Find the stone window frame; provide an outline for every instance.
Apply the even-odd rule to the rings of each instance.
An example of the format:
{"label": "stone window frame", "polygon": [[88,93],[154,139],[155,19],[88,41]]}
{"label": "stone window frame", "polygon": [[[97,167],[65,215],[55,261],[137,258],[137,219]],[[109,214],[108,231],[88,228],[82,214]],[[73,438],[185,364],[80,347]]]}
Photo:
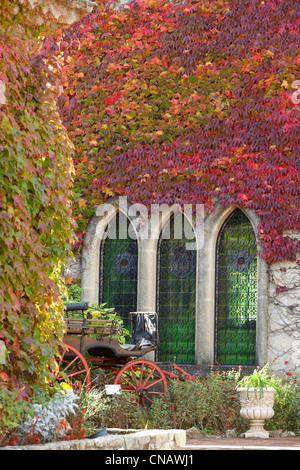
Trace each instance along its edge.
{"label": "stone window frame", "polygon": [[[218,236],[224,224],[229,217],[236,209],[240,209],[246,216],[250,222],[254,231],[257,242],[258,240],[258,225],[260,220],[256,213],[252,210],[242,208],[237,205],[233,205],[228,208],[224,208],[221,204],[217,204],[213,212],[206,216],[204,224],[204,243],[198,254],[199,258],[199,283],[197,287],[198,293],[198,304],[196,332],[196,347],[198,363],[200,365],[214,364],[215,309],[216,287],[216,275],[215,271],[217,244]],[[257,306],[256,351],[256,364],[261,366],[268,362],[268,265],[258,254],[257,259]]]}
{"label": "stone window frame", "polygon": [[[204,243],[198,240],[196,271],[196,328],[195,349],[196,365],[206,367],[214,362],[215,318],[215,299],[216,293],[215,280],[216,251],[219,232],[232,212],[238,208],[245,214],[251,223],[257,240],[259,218],[254,211],[234,205],[227,208],[218,203],[211,214],[206,214],[204,221]],[[83,290],[83,298],[91,304],[97,304],[99,294],[100,246],[106,228],[118,211],[122,212],[122,208],[114,202],[114,209],[108,210],[104,216],[94,216],[90,221],[87,228],[82,251],[81,264],[81,286]],[[162,229],[173,214],[167,209],[162,214],[153,239],[138,239],[138,246],[137,311],[152,313],[156,312],[157,268],[157,254],[159,238]],[[258,255],[257,260],[257,326],[256,347],[257,365],[263,365],[268,362],[268,267],[266,262]],[[189,221],[195,229],[193,221],[188,218]],[[130,221],[130,216],[125,214]]]}

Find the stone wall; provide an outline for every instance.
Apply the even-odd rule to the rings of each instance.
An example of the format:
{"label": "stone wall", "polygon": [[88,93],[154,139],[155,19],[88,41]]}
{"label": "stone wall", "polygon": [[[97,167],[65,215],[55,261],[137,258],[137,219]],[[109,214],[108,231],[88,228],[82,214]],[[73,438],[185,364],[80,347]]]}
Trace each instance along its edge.
{"label": "stone wall", "polygon": [[[67,27],[78,21],[92,11],[92,10],[96,3],[90,0],[19,0],[20,4],[26,3],[34,10],[35,10],[37,14],[28,16],[28,24],[40,26],[45,25],[50,25],[52,30],[63,27]],[[19,10],[18,4],[15,7],[15,14],[17,14]]]}
{"label": "stone wall", "polygon": [[186,442],[186,430],[144,430],[122,435],[120,434],[114,434],[93,439],[86,439],[69,441],[65,441],[52,443],[27,446],[9,446],[1,448],[1,450],[104,450],[108,451],[115,450],[125,450],[129,451],[140,450],[179,450],[183,448]]}
{"label": "stone wall", "polygon": [[282,373],[289,371],[300,369],[300,267],[297,262],[283,262],[274,264],[270,267],[269,300],[269,360],[272,370]]}
{"label": "stone wall", "polygon": [[[269,362],[273,373],[280,374],[291,369],[300,370],[300,265],[296,261],[290,262],[275,263],[270,266],[258,256],[257,329],[256,348],[257,352],[257,365],[262,366]],[[196,349],[196,366],[202,370],[204,366],[212,364],[214,360],[214,313],[215,291],[215,252],[218,235],[221,227],[233,208],[225,209],[218,205],[212,214],[204,220],[204,238],[205,242],[198,253],[197,316]],[[74,282],[81,280],[81,286],[84,291],[84,299],[91,304],[98,302],[99,282],[99,256],[101,240],[107,223],[111,220],[112,214],[108,213],[105,217],[96,215],[91,219],[86,232],[82,251],[69,265],[65,271]],[[139,268],[137,310],[142,311],[155,311],[156,305],[156,276],[157,240],[140,240],[139,253]],[[254,228],[256,235],[259,220],[254,211],[245,211]],[[292,237],[298,236],[293,232]]]}
{"label": "stone wall", "polygon": [[[91,12],[97,4],[90,0],[16,0],[14,5],[11,8],[10,14],[13,20],[15,14],[16,22],[12,21],[12,26],[8,25],[0,25],[0,31],[3,27],[6,33],[12,33],[14,37],[18,37],[30,51],[38,53],[40,45],[40,38],[50,36],[66,28],[79,21]],[[39,36],[36,34],[38,29],[40,32]]]}

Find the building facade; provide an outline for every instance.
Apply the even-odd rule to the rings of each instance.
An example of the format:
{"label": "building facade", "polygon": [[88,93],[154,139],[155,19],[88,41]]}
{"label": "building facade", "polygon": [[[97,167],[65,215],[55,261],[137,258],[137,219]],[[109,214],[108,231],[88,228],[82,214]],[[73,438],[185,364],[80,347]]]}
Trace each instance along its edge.
{"label": "building facade", "polygon": [[104,303],[118,312],[124,321],[125,325],[129,325],[129,312],[157,313],[158,335],[158,349],[152,359],[159,362],[173,361],[203,370],[213,364],[229,367],[262,365],[269,363],[272,371],[283,374],[287,366],[296,370],[300,368],[300,286],[299,265],[295,262],[276,263],[270,266],[260,257],[257,239],[259,218],[254,211],[234,206],[227,208],[217,204],[211,213],[201,212],[199,219],[172,206],[159,208],[157,212],[144,214],[141,207],[123,205],[116,198],[103,205],[88,225],[81,254],[70,267],[71,276],[79,277],[85,300],[92,304]]}

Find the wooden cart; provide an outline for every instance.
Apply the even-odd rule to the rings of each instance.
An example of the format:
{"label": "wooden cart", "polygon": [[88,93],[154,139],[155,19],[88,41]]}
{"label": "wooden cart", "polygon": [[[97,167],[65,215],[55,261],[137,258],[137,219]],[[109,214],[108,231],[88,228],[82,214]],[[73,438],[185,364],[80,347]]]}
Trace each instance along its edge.
{"label": "wooden cart", "polygon": [[[144,358],[145,355],[157,349],[157,322],[155,313],[134,312],[130,313],[133,344],[120,345],[117,338],[117,334],[122,334],[121,322],[92,318],[87,315],[88,304],[83,302],[66,304],[66,314],[65,319],[66,331],[60,357],[58,358],[59,372],[56,379],[80,384],[88,389],[92,386],[104,387],[106,385],[120,385],[121,391],[133,393],[138,397],[138,401],[141,405],[148,406],[152,404],[154,398],[165,394],[167,387],[167,378],[194,378],[173,363],[172,367],[177,369],[180,375],[161,369],[159,365],[154,362]],[[72,311],[72,316],[68,315]]]}

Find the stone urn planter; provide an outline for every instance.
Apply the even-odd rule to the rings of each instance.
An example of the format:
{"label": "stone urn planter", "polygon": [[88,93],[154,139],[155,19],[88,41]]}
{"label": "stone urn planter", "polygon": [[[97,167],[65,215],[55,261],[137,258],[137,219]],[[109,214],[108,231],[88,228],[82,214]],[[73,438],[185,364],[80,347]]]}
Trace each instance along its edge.
{"label": "stone urn planter", "polygon": [[269,438],[269,433],[264,428],[264,424],[265,420],[272,418],[274,414],[273,406],[274,402],[275,389],[273,387],[269,387],[259,390],[257,388],[239,387],[237,389],[241,405],[240,415],[244,418],[250,420],[250,429],[245,434],[245,438]]}
{"label": "stone urn planter", "polygon": [[258,366],[251,375],[245,376],[239,381],[236,389],[239,395],[241,406],[240,414],[244,418],[250,420],[250,429],[245,434],[245,438],[269,438],[269,433],[264,428],[264,423],[266,419],[270,419],[274,414],[273,408],[275,396],[275,392],[278,387],[276,380],[271,378],[269,371],[269,364],[267,364],[261,368]]}

